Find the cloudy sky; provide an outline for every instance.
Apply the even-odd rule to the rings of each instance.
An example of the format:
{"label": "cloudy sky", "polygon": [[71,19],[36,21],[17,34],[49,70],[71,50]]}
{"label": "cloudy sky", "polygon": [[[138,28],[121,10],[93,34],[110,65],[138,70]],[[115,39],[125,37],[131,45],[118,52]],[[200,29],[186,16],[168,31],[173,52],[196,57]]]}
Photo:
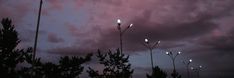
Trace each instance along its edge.
{"label": "cloudy sky", "polygon": [[[121,18],[122,22],[121,27],[126,27],[132,23],[135,25],[126,32],[123,37],[124,48],[124,52],[130,55],[130,61],[135,70],[134,75],[136,77],[145,78],[145,73],[150,71],[149,51],[143,46],[141,44],[144,40],[144,38],[148,38],[150,42],[161,41],[160,45],[154,49],[154,61],[156,64],[170,73],[172,68],[170,58],[165,55],[165,51],[171,51],[176,52],[181,51],[182,53],[178,58],[176,62],[177,68],[182,73],[184,73],[185,67],[181,62],[181,60],[187,60],[192,57],[193,61],[192,66],[197,66],[202,65],[204,68],[200,75],[206,78],[216,78],[214,77],[230,78],[234,78],[234,52],[233,54],[234,48],[234,0],[44,0],[42,10],[41,22],[38,45],[37,57],[41,57],[45,60],[56,61],[57,56],[72,55],[82,56],[88,53],[94,52],[95,53],[98,48],[104,51],[109,49],[114,50],[119,47],[119,40],[116,20]],[[12,19],[22,41],[18,47],[22,48],[31,47],[33,44],[36,26],[39,3],[40,0],[0,0],[0,19],[7,17]]]}

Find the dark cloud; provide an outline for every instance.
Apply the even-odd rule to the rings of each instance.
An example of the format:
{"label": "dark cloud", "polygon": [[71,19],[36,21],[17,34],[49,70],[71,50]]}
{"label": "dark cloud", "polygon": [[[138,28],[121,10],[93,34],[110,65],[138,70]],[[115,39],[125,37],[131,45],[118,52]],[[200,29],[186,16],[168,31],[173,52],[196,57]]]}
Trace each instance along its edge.
{"label": "dark cloud", "polygon": [[[142,49],[141,43],[142,41],[143,43],[144,38],[148,38],[153,42],[158,41],[156,40],[169,41],[173,41],[180,40],[178,41],[184,40],[188,38],[194,38],[194,37],[203,35],[208,33],[217,27],[217,25],[213,23],[206,19],[200,19],[192,22],[186,23],[179,23],[169,24],[171,23],[165,24],[158,24],[146,21],[142,21],[146,19],[137,19],[134,22],[135,25],[127,31],[126,32],[123,38],[124,40],[124,45],[126,48],[126,50],[136,50],[136,46],[137,47],[139,47],[137,49]],[[110,29],[102,32],[104,32],[105,33],[101,33],[100,37],[97,41],[96,43],[89,43],[92,44],[94,46],[99,46],[96,48],[111,48],[118,47],[119,42],[119,38],[117,29]]]}
{"label": "dark cloud", "polygon": [[[140,44],[143,42],[144,38],[148,38],[153,42],[157,42],[155,41],[160,40],[163,42],[160,45],[161,48],[165,48],[179,46],[183,46],[183,44],[173,43],[175,41],[181,41],[203,35],[208,33],[213,30],[218,26],[206,19],[200,19],[192,22],[186,23],[179,23],[169,24],[171,23],[165,24],[158,24],[145,21],[141,21],[145,19],[138,19],[134,21],[135,26],[126,31],[126,32],[123,37],[124,47],[125,50],[130,51],[135,51],[144,50],[144,47]],[[69,49],[64,48],[64,50],[59,50],[63,48],[60,48],[58,51],[62,52],[67,53],[67,50],[72,49],[73,51],[71,52],[82,50],[86,51],[82,48],[86,48],[87,51],[91,50],[104,49],[115,49],[119,47],[119,39],[118,30],[116,29],[109,29],[101,32],[96,30],[101,30],[99,29],[92,29],[97,31],[97,33],[100,33],[100,37],[96,38],[88,39],[84,40],[81,42],[82,46],[79,46],[80,48],[77,46],[69,47]],[[77,33],[74,35],[79,35],[80,37],[83,33]],[[74,33],[76,29],[74,28],[70,28]],[[84,33],[83,36],[87,36]],[[169,46],[166,44],[170,44]]]}
{"label": "dark cloud", "polygon": [[[33,42],[34,40],[35,35],[36,31],[35,30],[27,29],[26,28],[18,31],[20,33],[19,36],[20,40],[23,42]],[[47,33],[47,31],[43,30],[39,30],[39,35],[46,35]],[[20,34],[23,33],[25,34]]]}
{"label": "dark cloud", "polygon": [[222,52],[222,54],[224,54],[223,52],[228,52],[229,55],[229,51],[231,54],[234,50],[234,34],[233,36],[234,32],[234,28],[232,29],[230,29],[232,30],[224,34],[218,36],[212,35],[211,35],[208,37],[204,37],[202,40],[198,41],[198,45],[199,44],[207,48],[208,49],[216,51]]}
{"label": "dark cloud", "polygon": [[76,46],[77,47],[73,46],[68,47],[70,46],[66,47],[61,47],[53,48],[46,51],[51,54],[67,55],[82,55],[80,56],[85,55],[87,55],[85,54],[96,52],[97,49],[93,50],[95,49],[83,48],[79,48]]}
{"label": "dark cloud", "polygon": [[[144,50],[144,46],[141,46],[141,42],[143,42],[144,38],[149,38],[153,42],[160,40],[162,41],[161,48],[165,48],[185,46],[185,44],[178,43],[178,41],[188,41],[188,40],[203,36],[208,34],[220,26],[212,20],[227,16],[225,15],[230,15],[232,8],[233,1],[228,0],[221,2],[217,0],[213,1],[204,1],[200,0],[196,1],[174,1],[170,2],[158,0],[159,1],[152,1],[153,5],[154,4],[160,3],[161,6],[156,5],[149,7],[143,7],[147,10],[140,10],[136,9],[132,10],[127,10],[127,12],[140,12],[142,13],[138,16],[130,18],[128,22],[123,24],[123,28],[129,24],[134,22],[134,26],[127,31],[124,35],[123,40],[124,38],[124,50],[131,51],[135,51]],[[119,42],[118,31],[115,26],[111,28],[105,25],[107,23],[100,20],[96,20],[97,24],[91,24],[92,26],[87,27],[86,25],[87,29],[83,28],[76,28],[76,26],[71,25],[67,26],[72,35],[76,37],[78,42],[72,47],[77,49],[79,47],[88,48],[88,50],[105,49],[115,49],[119,47]],[[111,15],[114,16],[115,12],[109,11],[111,12],[105,10],[101,16],[101,18],[110,18]],[[99,4],[106,4],[110,2],[113,3],[117,3],[113,1],[101,1],[95,4],[96,7]],[[98,19],[100,15],[95,15],[92,20]],[[120,1],[119,5],[120,4],[127,7],[129,5],[126,5]],[[111,4],[107,4],[111,7],[117,7],[115,6],[111,6]],[[135,4],[131,6],[135,8]],[[129,16],[131,14],[125,13]],[[143,4],[148,2],[144,1]],[[123,8],[123,14],[125,11]],[[134,0],[133,2],[137,4]],[[101,10],[105,8],[100,8]]]}
{"label": "dark cloud", "polygon": [[64,41],[62,38],[58,37],[59,36],[54,33],[48,33],[48,42],[55,43],[65,42]]}
{"label": "dark cloud", "polygon": [[[29,11],[31,11],[30,5],[31,7],[31,5],[29,1],[1,1],[0,4],[0,10],[1,8],[0,15],[0,19],[3,18],[4,18],[8,17],[15,20],[14,23],[17,23],[22,22],[22,18],[27,15]],[[17,4],[12,3],[12,2],[16,2]]]}

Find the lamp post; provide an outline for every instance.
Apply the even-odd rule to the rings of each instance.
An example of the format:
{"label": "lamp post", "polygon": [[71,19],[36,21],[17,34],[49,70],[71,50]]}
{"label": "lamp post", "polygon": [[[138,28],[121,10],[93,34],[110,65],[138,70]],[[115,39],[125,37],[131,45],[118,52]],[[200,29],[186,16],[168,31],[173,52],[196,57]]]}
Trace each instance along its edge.
{"label": "lamp post", "polygon": [[154,44],[150,44],[149,40],[147,39],[145,39],[145,43],[143,43],[144,46],[149,49],[150,53],[151,63],[152,67],[152,71],[153,69],[154,64],[153,66],[153,60],[152,51],[156,45],[157,45],[161,42],[159,41],[155,42]]}
{"label": "lamp post", "polygon": [[33,71],[34,68],[36,57],[37,44],[38,38],[39,28],[40,24],[41,12],[43,1],[44,0],[40,0],[39,10],[38,13],[37,24],[35,38],[33,52],[33,56],[32,61],[33,59],[32,66],[31,78],[33,78],[33,73],[34,69]]}
{"label": "lamp post", "polygon": [[181,54],[181,52],[176,52],[178,53],[174,54],[171,52],[166,52],[167,55],[171,58],[173,65],[173,70],[172,77],[175,78],[176,78],[177,74],[178,75],[176,71],[175,64],[175,60],[177,56]]}
{"label": "lamp post", "polygon": [[35,60],[36,52],[37,45],[38,35],[40,23],[41,11],[42,6],[43,2],[44,1],[40,0],[39,10],[38,14],[37,25],[35,38],[34,45],[33,56],[33,60]]}
{"label": "lamp post", "polygon": [[132,24],[131,24],[127,27],[124,29],[121,28],[121,20],[119,19],[117,19],[117,25],[118,23],[117,29],[119,30],[119,34],[120,44],[120,52],[122,55],[123,49],[122,37],[123,35],[127,30],[128,29],[134,25]]}
{"label": "lamp post", "polygon": [[191,70],[195,71],[197,73],[197,77],[200,78],[200,72],[202,68],[201,64],[200,66],[196,68],[192,67],[191,66]]}
{"label": "lamp post", "polygon": [[192,63],[192,59],[188,59],[190,60],[187,62],[183,61],[184,65],[185,64],[187,71],[187,77],[190,78],[189,67],[190,63]]}

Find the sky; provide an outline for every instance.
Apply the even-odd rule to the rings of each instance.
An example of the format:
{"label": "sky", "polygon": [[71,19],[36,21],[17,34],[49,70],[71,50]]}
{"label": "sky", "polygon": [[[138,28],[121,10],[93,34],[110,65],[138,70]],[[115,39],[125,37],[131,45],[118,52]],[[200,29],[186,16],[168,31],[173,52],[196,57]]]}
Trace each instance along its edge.
{"label": "sky", "polygon": [[[123,34],[123,47],[124,53],[130,55],[130,62],[135,70],[134,75],[135,78],[145,78],[145,74],[150,71],[149,51],[145,47],[141,45],[145,38],[148,38],[150,42],[155,42],[159,40],[162,42],[153,50],[154,63],[160,67],[170,73],[172,68],[172,64],[170,58],[164,53],[167,51],[171,51],[175,53],[181,50],[182,54],[176,59],[177,68],[181,73],[185,73],[185,67],[181,61],[184,60],[186,61],[191,58],[193,59],[191,66],[197,66],[202,65],[203,69],[200,74],[204,78],[234,78],[234,52],[234,21],[234,0],[43,0],[41,23],[39,31],[39,36],[37,53],[37,57],[41,57],[45,61],[57,62],[58,56],[70,55],[83,56],[88,53],[95,53],[99,49],[105,52],[110,49],[114,51],[115,49],[119,47],[119,38],[116,20],[121,18],[121,27],[126,28],[131,22],[134,26],[130,28]],[[8,18],[12,19],[21,40],[19,48],[23,48],[32,47],[33,45],[36,27],[39,3],[40,0],[0,0],[0,19],[8,17]],[[91,61],[90,65],[96,65],[95,61]],[[100,67],[96,66],[97,69]]]}

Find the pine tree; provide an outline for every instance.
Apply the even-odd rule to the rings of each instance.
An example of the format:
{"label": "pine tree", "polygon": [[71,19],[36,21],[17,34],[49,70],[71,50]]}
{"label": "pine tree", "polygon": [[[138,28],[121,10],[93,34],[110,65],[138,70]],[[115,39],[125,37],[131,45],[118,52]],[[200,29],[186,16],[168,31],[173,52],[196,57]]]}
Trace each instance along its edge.
{"label": "pine tree", "polygon": [[0,28],[0,76],[3,77],[9,78],[13,78],[17,77],[17,75],[16,66],[20,63],[24,62],[24,50],[22,49],[16,49],[17,45],[21,42],[20,41],[18,37],[18,34],[15,29],[14,26],[13,24],[12,26],[12,21],[10,19],[6,18],[4,18],[3,20],[2,18],[1,24],[2,26]]}
{"label": "pine tree", "polygon": [[65,78],[79,78],[79,76],[82,72],[84,68],[85,67],[81,66],[83,64],[91,60],[91,58],[92,54],[87,54],[84,58],[82,57],[74,57],[76,56],[71,57],[65,56],[66,57],[61,57],[59,63],[58,68],[61,72],[60,71],[61,75],[60,77]]}
{"label": "pine tree", "polygon": [[173,78],[181,78],[181,74],[180,76],[179,73],[174,70],[173,71],[171,75]]}
{"label": "pine tree", "polygon": [[167,78],[167,76],[166,72],[165,72],[162,70],[157,66],[153,68],[153,72],[150,74],[152,75],[146,74],[147,78]]}
{"label": "pine tree", "polygon": [[105,54],[101,54],[101,52],[102,51],[98,50],[97,58],[99,59],[99,63],[103,65],[104,65],[104,68],[101,75],[98,71],[97,71],[89,67],[89,70],[87,71],[89,75],[89,77],[94,78],[131,78],[133,73],[133,69],[131,69],[131,63],[130,65],[128,58],[129,60],[129,56],[123,55],[125,54],[120,53],[119,49],[117,49],[117,52],[112,53],[110,50],[109,52]]}
{"label": "pine tree", "polygon": [[[84,57],[70,56],[72,57],[67,56],[61,57],[59,60],[59,64],[55,64],[50,62],[44,63],[41,62],[40,58],[37,58],[34,62],[34,67],[31,71],[32,67],[26,67],[21,70],[22,73],[21,74],[22,78],[31,78],[29,77],[38,78],[79,78],[79,76],[83,71],[84,67],[81,65],[91,60],[91,58],[92,54],[88,54]],[[32,65],[33,62],[32,58],[32,54],[28,53],[28,55],[26,55],[27,61],[28,63]],[[34,74],[31,74],[32,70]]]}

